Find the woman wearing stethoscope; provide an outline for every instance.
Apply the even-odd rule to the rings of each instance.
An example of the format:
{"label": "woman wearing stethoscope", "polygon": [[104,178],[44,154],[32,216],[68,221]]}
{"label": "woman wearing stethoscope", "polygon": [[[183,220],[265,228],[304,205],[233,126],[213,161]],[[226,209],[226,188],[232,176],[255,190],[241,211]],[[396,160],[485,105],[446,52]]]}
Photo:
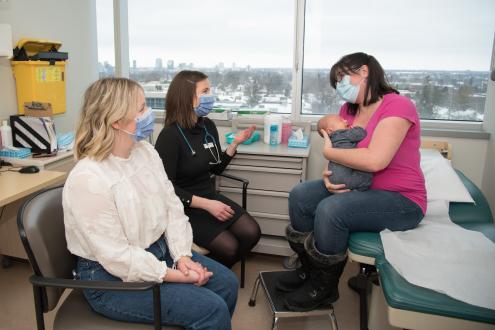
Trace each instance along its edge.
{"label": "woman wearing stethoscope", "polygon": [[210,173],[219,174],[225,169],[235,154],[238,145],[248,139],[255,127],[242,131],[223,153],[221,149],[216,126],[211,120],[205,117],[212,109],[215,97],[210,94],[210,85],[207,75],[197,71],[181,71],[174,78],[169,87],[166,98],[166,113],[165,126],[157,139],[155,147],[163,161],[167,175],[174,185],[175,191],[184,205],[185,211],[192,226],[194,242],[210,251],[209,256],[230,267],[251,250],[260,238],[260,228],[256,221],[239,205],[226,197],[216,193],[215,188],[210,179]]}

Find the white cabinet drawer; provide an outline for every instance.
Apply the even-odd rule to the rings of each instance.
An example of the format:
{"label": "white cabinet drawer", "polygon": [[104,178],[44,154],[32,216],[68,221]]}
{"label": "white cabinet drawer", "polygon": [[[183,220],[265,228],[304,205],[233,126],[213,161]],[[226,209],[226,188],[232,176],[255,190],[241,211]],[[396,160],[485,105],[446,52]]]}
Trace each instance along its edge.
{"label": "white cabinet drawer", "polygon": [[295,157],[281,157],[267,156],[245,155],[238,154],[231,160],[230,164],[233,165],[251,166],[260,167],[280,168],[291,169],[303,169],[303,159]]}
{"label": "white cabinet drawer", "polygon": [[[288,193],[280,192],[270,192],[259,190],[248,189],[247,200],[247,210],[250,212],[273,213],[273,214],[288,215]],[[241,205],[242,205],[242,190],[237,188],[220,187],[220,193],[231,199]]]}
{"label": "white cabinet drawer", "polygon": [[250,215],[254,217],[260,226],[262,234],[269,235],[280,236],[284,237],[286,228],[289,223],[289,215],[283,215],[273,214],[254,212],[250,212]]}
{"label": "white cabinet drawer", "polygon": [[[292,169],[286,169],[262,167],[258,167],[234,165],[229,165],[225,171],[225,173],[240,177],[249,180],[249,189],[268,190],[282,192],[289,192],[297,184],[302,180],[302,170]],[[227,180],[221,177],[219,183],[220,187],[232,187],[239,186],[231,180]]]}

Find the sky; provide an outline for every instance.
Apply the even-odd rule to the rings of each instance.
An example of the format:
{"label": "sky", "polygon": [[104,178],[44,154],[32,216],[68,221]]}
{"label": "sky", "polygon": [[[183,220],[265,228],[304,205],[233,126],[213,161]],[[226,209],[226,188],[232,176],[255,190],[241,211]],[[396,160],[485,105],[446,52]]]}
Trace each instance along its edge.
{"label": "sky", "polygon": [[[308,68],[328,68],[343,55],[359,51],[363,51],[375,56],[385,69],[408,70],[460,70],[489,71],[495,32],[495,0],[373,0],[336,1],[332,0],[306,0],[305,42],[304,66]],[[291,68],[293,63],[294,41],[295,5],[293,0],[183,0],[179,1],[147,0],[129,0],[129,51],[130,63],[136,60],[138,67],[154,67],[156,58],[162,58],[164,66],[168,60],[173,60],[176,66],[180,63],[192,63],[198,68],[211,67],[223,62],[226,67],[232,67],[234,62],[237,67]],[[114,64],[112,0],[97,0],[98,41],[99,61]]]}

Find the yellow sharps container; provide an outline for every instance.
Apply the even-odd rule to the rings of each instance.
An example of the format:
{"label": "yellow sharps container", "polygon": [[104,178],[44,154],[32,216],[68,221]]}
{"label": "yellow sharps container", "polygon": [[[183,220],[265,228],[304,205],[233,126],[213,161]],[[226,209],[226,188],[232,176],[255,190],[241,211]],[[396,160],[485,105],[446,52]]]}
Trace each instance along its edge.
{"label": "yellow sharps container", "polygon": [[65,67],[68,58],[68,54],[57,50],[61,47],[61,42],[37,39],[21,39],[14,50],[14,56],[11,62],[16,85],[18,106],[18,112],[24,115],[24,105],[27,103],[50,103],[53,114],[66,113],[66,96]]}

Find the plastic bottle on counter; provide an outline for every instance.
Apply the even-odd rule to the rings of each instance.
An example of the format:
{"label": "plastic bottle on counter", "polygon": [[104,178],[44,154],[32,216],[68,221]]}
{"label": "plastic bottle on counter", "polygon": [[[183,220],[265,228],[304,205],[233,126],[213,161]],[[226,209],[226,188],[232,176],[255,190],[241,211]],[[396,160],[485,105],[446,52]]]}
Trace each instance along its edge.
{"label": "plastic bottle on counter", "polygon": [[282,119],[281,117],[277,115],[272,115],[270,114],[265,116],[264,123],[264,137],[263,139],[265,144],[271,144],[270,137],[272,123],[278,126],[277,131],[278,138],[277,143],[278,145],[281,141],[281,134],[280,134],[282,130]]}
{"label": "plastic bottle on counter", "polygon": [[291,134],[291,122],[289,118],[288,117],[284,117],[282,123],[281,144],[288,144],[288,140]]}
{"label": "plastic bottle on counter", "polygon": [[2,147],[11,146],[13,146],[12,135],[12,130],[10,126],[8,126],[8,124],[6,120],[4,120],[1,127],[0,128],[1,142],[2,140]]}
{"label": "plastic bottle on counter", "polygon": [[279,144],[279,128],[278,130],[279,126],[275,123],[270,125],[270,145],[275,145]]}

